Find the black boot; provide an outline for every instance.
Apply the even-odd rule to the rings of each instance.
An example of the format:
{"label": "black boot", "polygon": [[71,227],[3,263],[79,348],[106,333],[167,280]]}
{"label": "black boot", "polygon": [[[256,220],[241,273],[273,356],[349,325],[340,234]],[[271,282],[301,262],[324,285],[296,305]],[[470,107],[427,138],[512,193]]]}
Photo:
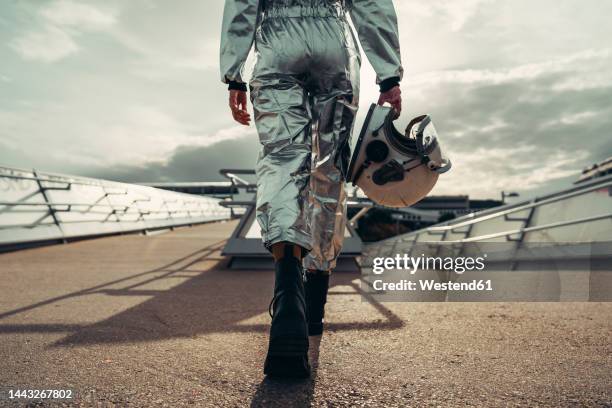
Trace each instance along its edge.
{"label": "black boot", "polygon": [[310,366],[308,360],[308,331],[304,290],[304,279],[301,261],[292,255],[291,246],[287,244],[284,258],[275,263],[275,281],[274,296],[270,306],[272,319],[270,331],[269,348],[264,367],[264,373],[272,377],[282,377],[305,378],[310,375]]}
{"label": "black boot", "polygon": [[306,273],[306,296],[308,323],[308,332],[310,336],[322,335],[323,330],[323,320],[325,311],[324,308],[326,303],[329,284],[329,274],[321,271],[316,271],[313,273]]}

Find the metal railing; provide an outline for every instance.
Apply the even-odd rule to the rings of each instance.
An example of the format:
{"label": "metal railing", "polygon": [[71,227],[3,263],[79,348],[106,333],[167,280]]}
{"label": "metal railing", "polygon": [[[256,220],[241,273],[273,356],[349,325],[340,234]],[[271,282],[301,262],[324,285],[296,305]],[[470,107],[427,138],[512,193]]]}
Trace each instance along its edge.
{"label": "metal railing", "polygon": [[518,248],[522,242],[536,242],[559,243],[612,241],[612,176],[604,176],[561,191],[534,199],[474,213],[430,227],[366,245],[361,264],[366,265],[371,263],[371,256],[392,256],[393,254],[409,252],[411,246],[417,243],[441,242],[458,244],[481,241],[494,242],[515,242]]}
{"label": "metal railing", "polygon": [[154,230],[221,220],[230,219],[230,211],[222,206],[218,199],[180,193],[143,186],[75,176],[39,172],[34,170],[0,167],[0,248],[14,248],[37,242],[65,242],[72,239],[102,235]]}

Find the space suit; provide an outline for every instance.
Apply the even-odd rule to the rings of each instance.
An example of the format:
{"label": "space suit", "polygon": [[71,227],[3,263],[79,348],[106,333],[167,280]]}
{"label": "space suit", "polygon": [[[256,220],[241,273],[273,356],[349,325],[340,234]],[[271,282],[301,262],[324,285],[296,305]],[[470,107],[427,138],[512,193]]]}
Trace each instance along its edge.
{"label": "space suit", "polygon": [[377,75],[377,82],[383,91],[397,85],[402,76],[396,14],[391,0],[227,0],[224,12],[221,45],[221,80],[235,89],[245,88],[242,69],[254,42],[256,62],[249,82],[256,126],[262,147],[257,163],[257,219],[261,227],[264,244],[268,249],[277,242],[292,242],[310,252],[302,261],[306,269],[328,271],[333,269],[342,246],[346,219],[346,194],[344,186],[350,154],[350,138],[359,99],[360,52],[347,17],[349,13],[362,46]]}

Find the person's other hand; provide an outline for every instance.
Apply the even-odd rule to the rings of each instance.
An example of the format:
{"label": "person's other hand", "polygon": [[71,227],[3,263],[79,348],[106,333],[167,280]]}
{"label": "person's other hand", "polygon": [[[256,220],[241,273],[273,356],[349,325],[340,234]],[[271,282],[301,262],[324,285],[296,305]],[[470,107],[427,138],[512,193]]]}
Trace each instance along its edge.
{"label": "person's other hand", "polygon": [[401,113],[402,105],[401,91],[399,86],[395,86],[389,90],[381,93],[378,102],[379,105],[383,105],[386,101],[394,108],[395,112],[395,118],[399,117]]}
{"label": "person's other hand", "polygon": [[233,89],[229,91],[229,106],[232,112],[232,115],[235,121],[246,126],[250,125],[250,115],[247,110],[247,92]]}

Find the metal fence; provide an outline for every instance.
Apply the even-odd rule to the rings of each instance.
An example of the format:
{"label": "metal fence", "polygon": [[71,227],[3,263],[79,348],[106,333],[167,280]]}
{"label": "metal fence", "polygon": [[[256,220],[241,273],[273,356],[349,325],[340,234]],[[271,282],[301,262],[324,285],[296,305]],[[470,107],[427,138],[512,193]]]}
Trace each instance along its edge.
{"label": "metal fence", "polygon": [[427,228],[366,245],[360,262],[362,266],[371,265],[373,257],[393,256],[397,254],[409,253],[415,243],[440,242],[459,244],[473,242],[515,242],[517,249],[523,243],[539,242],[552,244],[612,241],[612,176],[605,176],[558,192],[530,200],[471,214]]}
{"label": "metal fence", "polygon": [[191,195],[163,190],[150,187],[95,179],[4,167],[0,167],[0,248],[18,247],[29,243],[54,241],[63,242],[73,239],[94,236],[153,230],[220,220],[230,219],[230,210],[221,206],[218,199]]}

